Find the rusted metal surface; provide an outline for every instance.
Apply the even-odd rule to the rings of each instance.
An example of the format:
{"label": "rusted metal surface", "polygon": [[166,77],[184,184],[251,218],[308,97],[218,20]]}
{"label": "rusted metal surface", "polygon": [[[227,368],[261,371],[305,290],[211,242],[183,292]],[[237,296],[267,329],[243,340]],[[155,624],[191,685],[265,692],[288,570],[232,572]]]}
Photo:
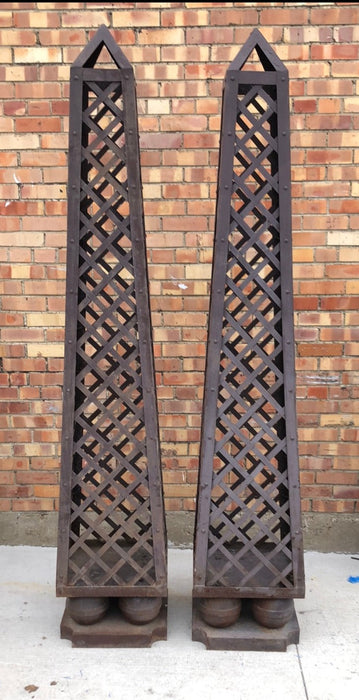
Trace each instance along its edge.
{"label": "rusted metal surface", "polygon": [[[296,427],[291,245],[290,170],[288,71],[259,32],[255,30],[227,70],[223,98],[219,175],[203,415],[194,558],[194,598],[291,598],[304,596],[304,582]],[[262,70],[243,69],[253,49],[257,52]]]}
{"label": "rusted metal surface", "polygon": [[[139,155],[135,85],[133,69],[105,27],[101,27],[73,65],[71,71],[68,211],[68,242],[64,398],[57,582],[57,595],[73,597],[98,597],[149,596],[166,599],[167,591],[166,537],[163,505],[157,409],[153,359]],[[115,64],[111,69],[94,67],[104,46]]]}

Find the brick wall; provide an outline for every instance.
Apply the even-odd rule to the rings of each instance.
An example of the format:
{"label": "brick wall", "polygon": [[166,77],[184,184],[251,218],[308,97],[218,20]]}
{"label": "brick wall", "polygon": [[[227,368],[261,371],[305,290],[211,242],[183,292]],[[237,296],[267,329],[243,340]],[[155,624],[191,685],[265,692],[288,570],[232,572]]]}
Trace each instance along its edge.
{"label": "brick wall", "polygon": [[65,272],[67,148],[69,67],[98,26],[106,24],[134,67],[137,81],[142,167],[166,503],[167,511],[194,510],[195,501],[208,302],[213,236],[222,82],[226,68],[254,27],[259,27],[290,71],[291,104],[295,307],[299,435],[303,512],[354,513],[358,503],[359,349],[359,137],[359,5],[355,3],[211,3],[2,3],[0,9],[0,125],[1,135],[0,206],[1,326],[2,356],[0,416],[0,509],[6,511],[51,511],[57,508],[61,417]]}

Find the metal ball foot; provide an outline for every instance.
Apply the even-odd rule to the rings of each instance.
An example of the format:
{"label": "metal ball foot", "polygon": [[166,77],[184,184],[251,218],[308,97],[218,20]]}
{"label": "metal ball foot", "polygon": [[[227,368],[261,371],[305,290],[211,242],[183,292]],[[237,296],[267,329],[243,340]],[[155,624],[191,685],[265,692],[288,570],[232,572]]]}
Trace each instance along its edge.
{"label": "metal ball foot", "polygon": [[162,604],[162,598],[155,598],[126,597],[118,599],[118,605],[124,618],[133,624],[138,625],[144,625],[154,620],[159,614]]}
{"label": "metal ball foot", "polygon": [[228,627],[235,623],[240,614],[241,608],[241,599],[226,599],[208,598],[206,599],[201,599],[199,603],[199,611],[202,618],[207,624],[213,627],[222,628]]}
{"label": "metal ball foot", "polygon": [[81,625],[92,625],[98,622],[103,618],[107,611],[109,606],[109,600],[106,598],[68,598],[68,611],[72,619]]}
{"label": "metal ball foot", "polygon": [[282,627],[291,620],[294,610],[294,604],[292,599],[257,599],[252,601],[252,611],[254,619],[261,625],[268,628],[275,629]]}

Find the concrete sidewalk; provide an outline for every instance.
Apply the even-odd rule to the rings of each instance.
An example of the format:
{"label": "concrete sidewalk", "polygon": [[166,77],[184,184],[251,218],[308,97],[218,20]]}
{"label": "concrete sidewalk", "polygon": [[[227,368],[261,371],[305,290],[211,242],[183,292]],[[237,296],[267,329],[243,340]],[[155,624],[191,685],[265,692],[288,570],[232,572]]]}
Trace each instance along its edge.
{"label": "concrete sidewalk", "polygon": [[40,700],[105,700],[142,700],[146,699],[201,700],[353,700],[359,697],[359,585],[348,582],[348,576],[359,576],[359,561],[346,554],[326,554],[310,552],[305,555],[307,598],[295,602],[301,630],[301,638],[299,646],[291,645],[285,653],[207,651],[202,644],[191,642],[191,590],[192,554],[191,550],[169,549],[169,592],[168,641],[156,643],[149,649],[73,649],[69,641],[60,639],[59,628],[65,601],[54,597],[56,548],[2,546],[0,550],[0,617],[1,621],[0,700],[20,700],[25,697]]}

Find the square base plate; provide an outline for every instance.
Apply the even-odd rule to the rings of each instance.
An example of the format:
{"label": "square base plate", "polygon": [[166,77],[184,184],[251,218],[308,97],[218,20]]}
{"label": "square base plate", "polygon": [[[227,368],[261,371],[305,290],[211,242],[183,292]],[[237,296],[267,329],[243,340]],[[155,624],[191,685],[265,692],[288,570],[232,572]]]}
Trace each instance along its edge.
{"label": "square base plate", "polygon": [[249,601],[243,599],[241,613],[237,622],[229,627],[225,628],[215,628],[205,623],[198,612],[198,600],[193,598],[192,636],[192,640],[202,642],[207,649],[218,650],[259,651],[286,651],[288,645],[299,643],[299,626],[295,611],[289,622],[279,629],[269,629],[258,624],[252,616]]}
{"label": "square base plate", "polygon": [[124,619],[117,605],[117,599],[111,602],[110,608],[103,619],[92,625],[80,625],[70,616],[66,605],[60,628],[61,638],[70,640],[73,647],[101,647],[105,648],[116,647],[129,648],[150,647],[154,642],[167,639],[167,604],[164,602],[157,618],[151,622],[143,625],[132,624]]}

